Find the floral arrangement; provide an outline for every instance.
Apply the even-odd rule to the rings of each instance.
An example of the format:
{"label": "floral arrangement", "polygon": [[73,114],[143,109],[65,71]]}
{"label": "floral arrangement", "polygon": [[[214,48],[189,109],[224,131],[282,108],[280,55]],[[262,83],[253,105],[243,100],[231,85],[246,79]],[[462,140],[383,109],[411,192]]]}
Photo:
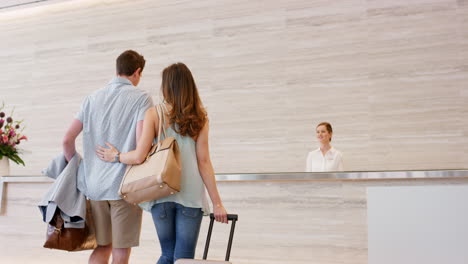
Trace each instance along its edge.
{"label": "floral arrangement", "polygon": [[12,112],[7,118],[6,114],[2,111],[4,107],[4,103],[0,108],[0,159],[6,157],[18,164],[25,165],[24,161],[20,158],[17,146],[24,140],[28,140],[26,136],[22,134],[24,129],[21,125],[22,121],[15,121],[12,117],[14,110]]}

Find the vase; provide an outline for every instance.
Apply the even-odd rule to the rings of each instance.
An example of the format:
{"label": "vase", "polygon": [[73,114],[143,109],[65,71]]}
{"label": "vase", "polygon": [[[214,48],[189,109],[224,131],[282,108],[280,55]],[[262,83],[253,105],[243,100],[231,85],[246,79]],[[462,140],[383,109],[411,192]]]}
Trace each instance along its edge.
{"label": "vase", "polygon": [[3,176],[8,176],[10,173],[9,158],[8,158],[4,156],[4,157],[0,159],[0,177]]}

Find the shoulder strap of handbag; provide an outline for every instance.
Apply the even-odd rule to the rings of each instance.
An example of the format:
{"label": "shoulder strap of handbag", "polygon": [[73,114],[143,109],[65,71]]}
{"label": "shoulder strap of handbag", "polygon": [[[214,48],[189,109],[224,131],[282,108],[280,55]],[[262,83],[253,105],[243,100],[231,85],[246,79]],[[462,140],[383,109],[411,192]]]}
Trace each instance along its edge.
{"label": "shoulder strap of handbag", "polygon": [[160,146],[161,144],[161,135],[164,134],[164,138],[166,138],[166,134],[164,129],[165,123],[165,117],[164,110],[162,104],[160,104],[156,106],[157,113],[159,118],[159,122],[157,140],[157,146],[158,144],[157,150]]}

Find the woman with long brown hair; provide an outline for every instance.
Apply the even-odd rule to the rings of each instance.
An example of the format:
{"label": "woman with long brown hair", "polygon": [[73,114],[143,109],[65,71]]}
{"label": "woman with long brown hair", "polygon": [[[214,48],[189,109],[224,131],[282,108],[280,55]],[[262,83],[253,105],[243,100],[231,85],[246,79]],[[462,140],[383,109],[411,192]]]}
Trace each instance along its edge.
{"label": "woman with long brown hair", "polygon": [[[163,70],[161,87],[164,100],[162,106],[167,122],[164,126],[165,132],[160,136],[175,137],[181,153],[182,172],[180,192],[158,200],[140,204],[143,209],[151,212],[161,245],[162,254],[157,263],[162,264],[171,264],[180,258],[194,258],[196,245],[203,215],[209,214],[209,206],[206,197],[205,186],[213,205],[213,212],[217,221],[227,223],[227,213],[223,205],[217,189],[214,172],[210,158],[208,141],[209,123],[206,112],[199,97],[196,85],[191,72],[185,64],[177,63],[169,66]],[[159,118],[156,110],[154,107],[147,110],[144,121],[142,134],[138,142],[136,150],[121,154],[115,147],[108,143],[108,148],[98,147],[97,154],[102,160],[110,162],[117,160],[122,163],[129,164],[140,164],[145,158],[158,132]]]}

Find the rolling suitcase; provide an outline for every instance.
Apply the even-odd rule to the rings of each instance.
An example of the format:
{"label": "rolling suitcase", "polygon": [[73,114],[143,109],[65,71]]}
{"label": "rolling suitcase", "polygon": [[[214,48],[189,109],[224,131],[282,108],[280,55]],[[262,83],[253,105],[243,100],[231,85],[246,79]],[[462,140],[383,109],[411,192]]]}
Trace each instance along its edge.
{"label": "rolling suitcase", "polygon": [[207,256],[210,242],[213,225],[215,218],[214,219],[214,214],[210,214],[210,223],[206,242],[205,243],[205,248],[203,258],[202,260],[192,259],[179,259],[174,263],[177,264],[232,264],[229,260],[233,237],[236,222],[238,219],[238,215],[236,214],[229,214],[227,215],[228,221],[232,221],[231,226],[230,234],[228,244],[225,260],[226,261],[219,261],[207,260]]}

